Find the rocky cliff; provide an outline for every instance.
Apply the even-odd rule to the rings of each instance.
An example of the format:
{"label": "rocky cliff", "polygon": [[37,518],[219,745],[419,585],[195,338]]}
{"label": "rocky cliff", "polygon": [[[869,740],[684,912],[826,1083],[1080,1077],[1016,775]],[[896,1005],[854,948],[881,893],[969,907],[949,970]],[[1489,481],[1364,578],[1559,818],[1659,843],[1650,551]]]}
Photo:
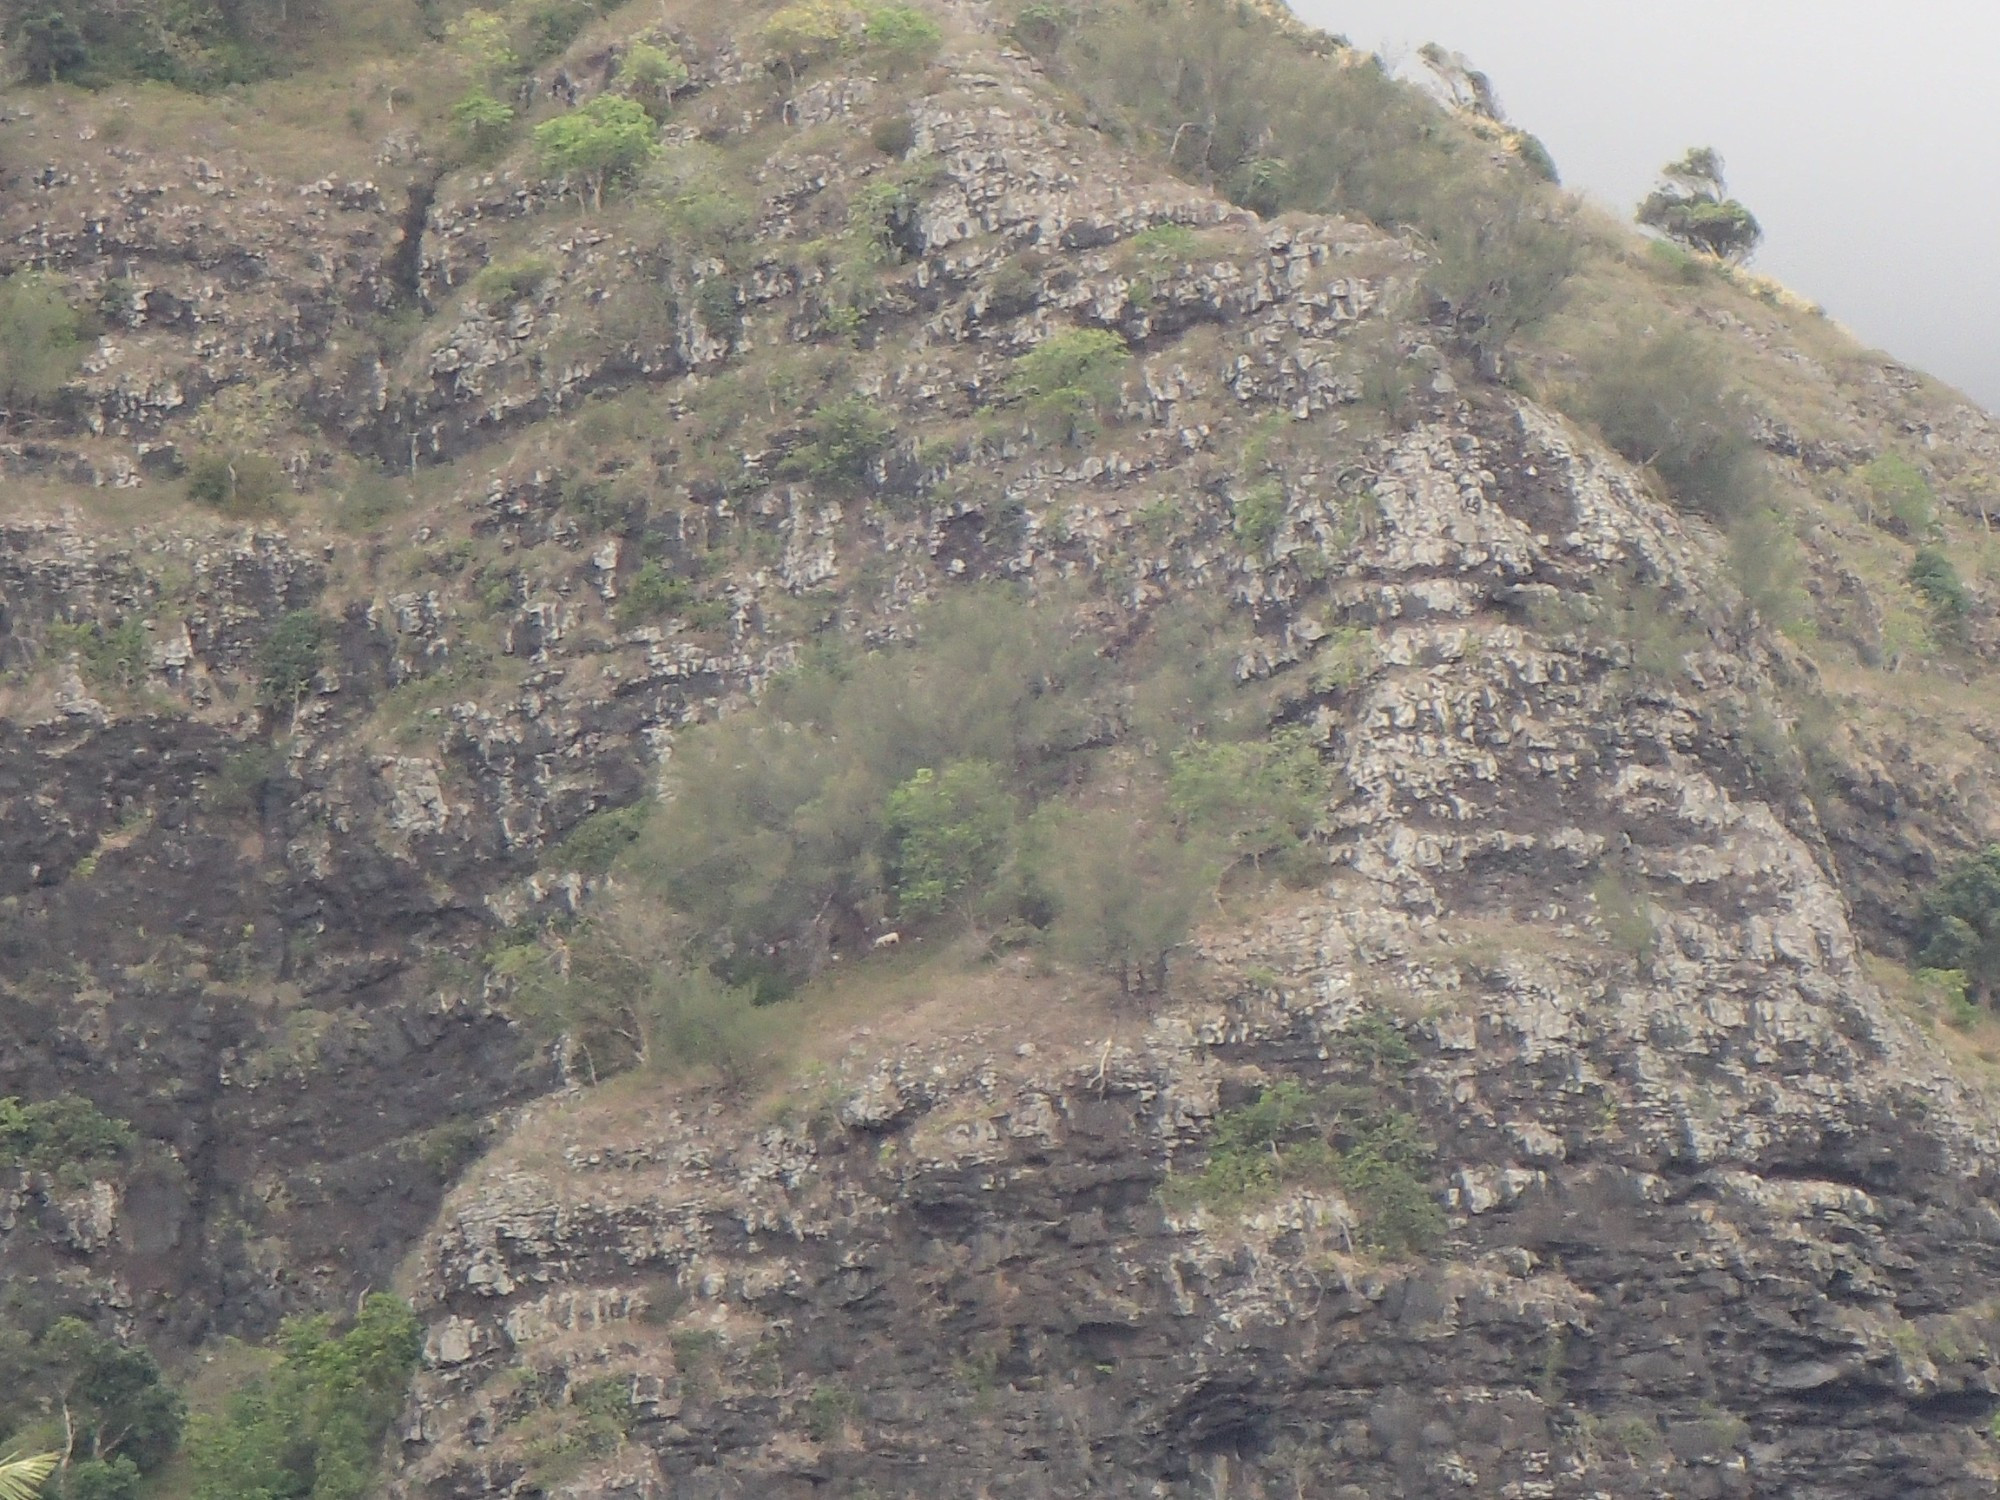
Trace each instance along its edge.
{"label": "rocky cliff", "polygon": [[[102,321],[75,382],[0,444],[11,506],[0,544],[5,985],[0,1091],[88,1096],[144,1142],[101,1181],[22,1169],[0,1196],[0,1249],[11,1283],[181,1353],[402,1276],[430,1338],[387,1483],[398,1495],[563,1494],[1974,1495],[1999,1479],[2000,1220],[1986,1022],[1956,1030],[1907,970],[1915,896],[1949,859],[1995,835],[1986,492],[2000,437],[1986,417],[1745,278],[1692,281],[1596,225],[1568,326],[1608,325],[1621,304],[1693,323],[1731,352],[1790,535],[1795,617],[1759,607],[1731,540],[1559,410],[1582,369],[1563,328],[1473,360],[1425,280],[1441,250],[1352,216],[1253,213],[1125,142],[987,6],[944,6],[941,56],[912,71],[860,54],[774,70],[748,13],[613,11],[524,81],[538,119],[616,88],[618,52],[642,33],[671,40],[689,73],[664,127],[664,184],[587,211],[519,147],[476,161],[439,155],[446,48],[211,102],[36,88],[6,96],[0,269],[45,272]],[[564,852],[585,817],[644,797],[682,729],[754,696],[818,634],[896,635],[923,598],[999,579],[1077,590],[1109,650],[1174,601],[1224,601],[1243,631],[1233,674],[1266,684],[1334,774],[1312,881],[1218,905],[1143,1004],[1065,969],[874,959],[764,1093],[640,1074],[591,1089],[524,1028],[481,958],[499,934],[587,910],[603,880]],[[1238,1196],[1200,1190],[1224,1121],[1288,1084],[1417,1122],[1430,1235],[1421,1249],[1381,1242],[1352,1172]],[[1018,358],[1071,328],[1113,330],[1133,352],[1118,398],[1068,445],[1031,435],[1004,399]],[[850,486],[802,470],[811,409],[856,392],[894,429]],[[1933,527],[1963,561],[1971,603],[1954,640],[1927,633],[1904,566]],[[253,451],[276,460],[274,503],[234,519],[186,499],[190,464]],[[1915,525],[1875,513],[1866,469],[1886,453],[1922,469],[1935,512]],[[320,622],[310,671],[275,693],[272,641],[301,613]],[[1502,148],[1438,113],[1464,153]]]}

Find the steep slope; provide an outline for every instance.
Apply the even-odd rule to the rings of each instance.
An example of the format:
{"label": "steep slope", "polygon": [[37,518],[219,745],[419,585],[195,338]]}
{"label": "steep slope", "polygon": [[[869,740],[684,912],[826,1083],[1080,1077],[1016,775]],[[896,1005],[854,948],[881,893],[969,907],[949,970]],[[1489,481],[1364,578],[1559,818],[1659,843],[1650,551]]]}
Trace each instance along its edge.
{"label": "steep slope", "polygon": [[[450,48],[216,103],[32,89],[10,101],[0,244],[106,313],[78,382],[0,447],[12,504],[0,560],[7,687],[6,1093],[85,1093],[147,1141],[104,1179],[22,1169],[0,1232],[10,1282],[173,1348],[345,1300],[401,1262],[431,1338],[393,1484],[400,1493],[1081,1492],[1956,1495],[1990,1491],[1999,1240],[1986,1064],[1899,967],[1917,888],[1995,830],[1984,667],[1995,643],[1982,498],[2000,443],[1987,419],[1753,285],[1668,267],[1600,228],[1561,318],[1496,360],[1468,356],[1426,287],[1439,248],[1351,217],[1257,215],[1164,170],[983,7],[950,8],[938,65],[900,70],[870,51],[773,70],[757,37],[766,10],[614,12],[528,76],[535,119],[614,89],[618,49],[642,33],[670,38],[690,70],[652,183],[588,212],[515,148],[450,168],[418,143],[462,80]],[[483,1118],[580,1074],[528,1032],[484,955],[497,936],[590,910],[604,883],[564,836],[647,793],[682,729],[758,693],[820,637],[903,634],[920,599],[986,579],[1068,599],[1113,656],[1175,602],[1227,602],[1237,661],[1338,774],[1307,889],[1238,891],[1201,926],[1166,999],[1113,1002],[1088,974],[905,956],[850,974],[768,1097],[647,1075],[529,1106],[431,1221]],[[1779,631],[1725,538],[1554,408],[1589,368],[1589,336],[1630,309],[1697,322],[1731,353],[1797,538],[1801,608]],[[1362,1132],[1409,1119],[1432,1149],[1234,1192],[1204,1169],[1284,1083]],[[1118,397],[1056,442],[1021,413],[1017,361],[1070,328],[1113,329],[1133,350]],[[189,503],[183,467],[261,454],[287,477],[271,510],[241,522]],[[1904,575],[1934,519],[1969,575],[1962,639],[1939,640]],[[1878,525],[1866,465],[1890,452],[1921,464],[1934,518]],[[838,473],[816,421],[856,394],[890,434]],[[1439,114],[1431,128],[1473,159],[1506,153]],[[1384,1239],[1386,1181],[1425,1234]],[[278,649],[302,613],[316,622],[304,666]],[[347,97],[377,140],[322,129]]]}

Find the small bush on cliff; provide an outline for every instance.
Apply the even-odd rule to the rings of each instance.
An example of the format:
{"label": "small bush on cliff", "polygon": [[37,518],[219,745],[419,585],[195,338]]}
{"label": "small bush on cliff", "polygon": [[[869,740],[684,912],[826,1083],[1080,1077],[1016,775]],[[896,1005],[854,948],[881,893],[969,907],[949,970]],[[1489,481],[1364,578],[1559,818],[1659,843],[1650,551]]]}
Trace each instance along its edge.
{"label": "small bush on cliff", "polygon": [[859,14],[854,7],[839,0],[800,0],[775,12],[761,29],[760,36],[769,66],[783,70],[793,81],[811,65],[836,57],[853,39]]}
{"label": "small bush on cliff", "polygon": [[664,122],[670,113],[675,94],[689,84],[690,70],[677,52],[666,46],[639,40],[630,46],[621,60],[618,78],[622,89],[638,102],[655,121]]}
{"label": "small bush on cliff", "polygon": [[265,515],[275,510],[286,483],[282,467],[268,455],[251,452],[210,452],[199,455],[187,466],[186,491],[189,500],[239,520]]}
{"label": "small bush on cliff", "polygon": [[1860,477],[1866,487],[1870,502],[1870,519],[1886,521],[1888,528],[1912,539],[1920,539],[1930,534],[1936,522],[1935,492],[1923,472],[1900,455],[1889,453],[1879,456],[1860,469]]}
{"label": "small bush on cliff", "polygon": [[788,476],[808,479],[835,490],[855,489],[866,480],[879,459],[893,446],[897,432],[890,415],[862,396],[851,396],[822,406],[806,422],[806,440],[783,461],[779,470]]}
{"label": "small bush on cliff", "polygon": [[1961,634],[1970,615],[1972,600],[1948,552],[1940,545],[1932,544],[1919,548],[1906,574],[1907,580],[1929,607],[1934,624],[1945,637],[1955,637]]}
{"label": "small bush on cliff", "polygon": [[75,658],[85,682],[102,691],[129,692],[144,680],[151,659],[151,645],[142,621],[134,616],[111,628],[98,622],[60,623],[50,625],[46,645],[47,656],[58,659]]}
{"label": "small bush on cliff", "polygon": [[1171,755],[1169,805],[1183,825],[1217,837],[1232,856],[1259,868],[1269,859],[1282,866],[1311,869],[1300,857],[1324,815],[1330,791],[1330,775],[1310,729],[1302,726],[1278,731],[1269,737],[1233,743],[1195,743]]}
{"label": "small bush on cliff", "polygon": [[1744,396],[1731,382],[1720,354],[1712,344],[1685,330],[1672,329],[1650,334],[1626,334],[1599,346],[1586,360],[1586,374],[1569,403],[1625,458],[1655,470],[1678,503],[1722,522],[1744,513],[1756,499],[1760,488],[1750,431],[1750,415]]}
{"label": "small bush on cliff", "polygon": [[1457,336],[1497,371],[1500,346],[1552,312],[1579,257],[1579,238],[1565,204],[1540,179],[1541,162],[1491,158],[1432,100],[1326,40],[1286,29],[1257,8],[1222,0],[1191,0],[1178,4],[1082,7],[1030,5],[1016,20],[1016,35],[1030,50],[1053,59],[1058,72],[1104,116],[1184,176],[1209,184],[1263,216],[1298,210],[1360,214],[1389,229],[1414,228],[1436,248],[1429,293],[1448,313]]}
{"label": "small bush on cliff", "polygon": [[288,1321],[276,1339],[283,1356],[275,1369],[234,1393],[220,1415],[197,1416],[190,1424],[186,1446],[194,1500],[358,1500],[371,1486],[379,1444],[401,1408],[422,1347],[422,1326],[407,1306],[392,1294],[368,1294],[355,1320],[343,1329],[325,1316]]}
{"label": "small bush on cliff", "polygon": [[1435,1152],[1412,1115],[1384,1103],[1376,1090],[1338,1086],[1316,1093],[1287,1078],[1262,1090],[1252,1102],[1217,1114],[1205,1164],[1196,1172],[1171,1176],[1162,1193],[1169,1205],[1237,1210],[1289,1187],[1338,1187],[1359,1215],[1361,1241],[1389,1255],[1419,1255],[1443,1237],[1448,1223],[1424,1177]]}
{"label": "small bush on cliff", "polygon": [[864,24],[864,39],[868,50],[883,60],[892,76],[926,64],[936,56],[942,44],[943,34],[937,22],[922,11],[907,5],[893,4],[875,8],[867,14]]}
{"label": "small bush on cliff", "polygon": [[1017,360],[1007,380],[1007,393],[1022,402],[1038,432],[1054,442],[1073,443],[1096,432],[1101,415],[1119,398],[1122,375],[1129,362],[1130,352],[1123,339],[1106,329],[1077,329],[1053,335]]}
{"label": "small bush on cliff", "polygon": [[474,89],[461,97],[452,107],[451,116],[454,131],[469,159],[478,160],[492,156],[506,144],[515,120],[513,110],[484,89]]}
{"label": "small bush on cliff", "polygon": [[2000,845],[1995,845],[1954,865],[1920,904],[1917,944],[1918,960],[1926,968],[1961,971],[1966,977],[1968,991],[1979,1003],[1991,1003],[2000,985]]}
{"label": "small bush on cliff", "polygon": [[10,424],[20,415],[38,409],[75,375],[83,356],[82,321],[50,280],[32,273],[19,272],[0,280],[0,407],[0,427]]}
{"label": "small bush on cliff", "polygon": [[136,1143],[136,1136],[129,1125],[102,1113],[86,1099],[66,1094],[28,1104],[15,1097],[0,1098],[0,1164],[50,1172],[84,1172],[107,1167],[124,1158]]}
{"label": "small bush on cliff", "polygon": [[325,662],[328,622],[311,610],[295,610],[282,616],[258,653],[261,672],[260,698],[267,708],[295,713]]}

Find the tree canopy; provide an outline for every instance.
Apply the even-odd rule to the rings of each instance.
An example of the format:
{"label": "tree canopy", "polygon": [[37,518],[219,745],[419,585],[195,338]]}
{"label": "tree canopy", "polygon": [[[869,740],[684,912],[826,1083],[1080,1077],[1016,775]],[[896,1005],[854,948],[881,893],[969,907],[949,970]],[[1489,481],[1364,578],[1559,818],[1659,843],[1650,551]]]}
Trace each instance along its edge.
{"label": "tree canopy", "polygon": [[533,135],[534,148],[545,171],[577,184],[593,207],[601,207],[605,188],[608,182],[628,176],[651,160],[658,150],[655,122],[637,99],[602,93],[576,109],[538,126]]}
{"label": "tree canopy", "polygon": [[1969,990],[1976,999],[1991,1000],[2000,981],[2000,845],[1993,845],[1954,866],[1922,901],[1918,939],[1918,959],[1925,967],[1964,972]]}
{"label": "tree canopy", "polygon": [[1746,206],[1728,194],[1722,158],[1712,147],[1697,147],[1662,169],[1660,183],[1637,208],[1636,222],[1659,231],[1675,242],[1734,265],[1747,261],[1762,241],[1762,227]]}

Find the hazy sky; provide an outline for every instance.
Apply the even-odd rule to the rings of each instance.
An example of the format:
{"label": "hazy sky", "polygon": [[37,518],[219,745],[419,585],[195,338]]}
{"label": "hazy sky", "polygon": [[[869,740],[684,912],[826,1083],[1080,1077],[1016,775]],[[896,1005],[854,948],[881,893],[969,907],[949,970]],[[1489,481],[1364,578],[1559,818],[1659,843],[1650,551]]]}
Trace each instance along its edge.
{"label": "hazy sky", "polygon": [[1417,46],[1432,39],[1467,56],[1492,78],[1512,122],[1544,139],[1567,184],[1627,212],[1650,187],[1658,166],[1691,145],[1714,145],[1726,159],[1731,190],[1759,216],[1767,238],[1753,266],[1821,304],[1865,341],[1957,385],[1991,409],[2000,410],[2000,85],[2000,5],[1988,0],[1672,0],[1290,0],[1303,18],[1414,66]]}

